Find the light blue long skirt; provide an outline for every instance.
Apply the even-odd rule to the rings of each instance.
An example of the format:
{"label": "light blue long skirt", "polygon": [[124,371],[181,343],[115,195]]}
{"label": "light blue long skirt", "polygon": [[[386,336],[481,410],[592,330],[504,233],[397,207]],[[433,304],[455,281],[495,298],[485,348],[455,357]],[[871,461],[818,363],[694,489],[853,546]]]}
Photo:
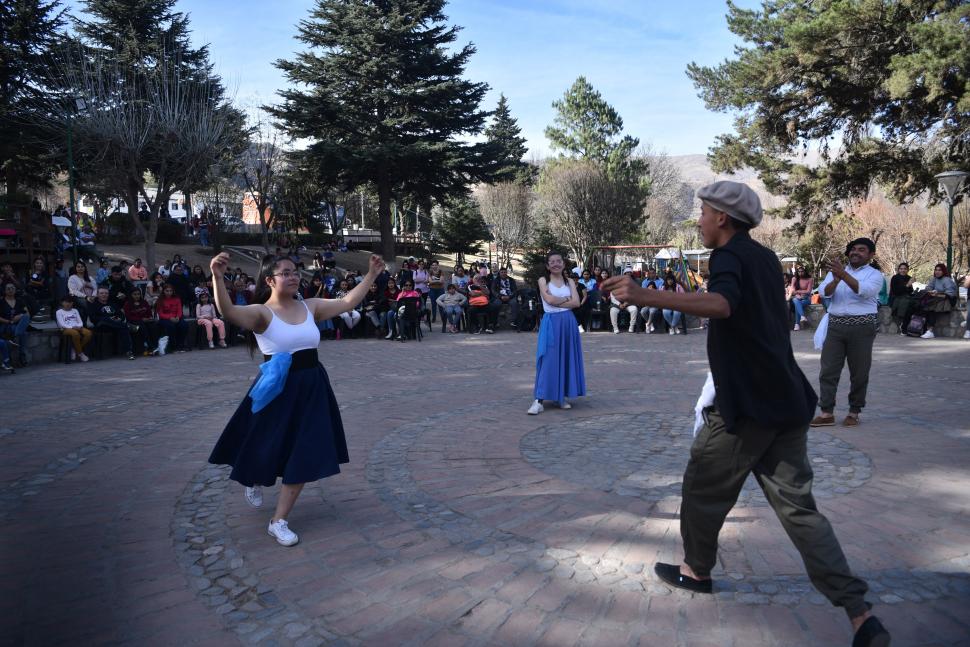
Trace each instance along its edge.
{"label": "light blue long skirt", "polygon": [[566,398],[584,396],[586,392],[582,347],[576,318],[570,310],[565,312],[547,313],[542,317],[538,339],[534,395],[536,399],[561,402]]}

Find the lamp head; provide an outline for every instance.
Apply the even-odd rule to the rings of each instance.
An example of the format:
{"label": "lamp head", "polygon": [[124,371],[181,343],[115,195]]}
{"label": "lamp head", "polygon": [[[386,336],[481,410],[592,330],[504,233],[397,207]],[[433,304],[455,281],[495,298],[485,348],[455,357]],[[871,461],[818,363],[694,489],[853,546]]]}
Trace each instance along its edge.
{"label": "lamp head", "polygon": [[939,183],[940,187],[946,196],[948,204],[953,205],[964,181],[970,174],[969,172],[955,170],[940,173],[935,176]]}

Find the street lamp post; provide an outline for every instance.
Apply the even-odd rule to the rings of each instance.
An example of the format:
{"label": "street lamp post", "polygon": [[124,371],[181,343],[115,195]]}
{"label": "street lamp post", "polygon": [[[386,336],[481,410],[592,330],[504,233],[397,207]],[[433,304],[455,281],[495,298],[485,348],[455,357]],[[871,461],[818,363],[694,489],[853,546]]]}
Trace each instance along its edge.
{"label": "street lamp post", "polygon": [[954,202],[959,194],[963,183],[970,173],[963,171],[954,170],[940,173],[935,176],[939,183],[939,187],[945,195],[948,206],[948,231],[947,254],[947,267],[952,271],[953,248],[952,243],[953,213]]}

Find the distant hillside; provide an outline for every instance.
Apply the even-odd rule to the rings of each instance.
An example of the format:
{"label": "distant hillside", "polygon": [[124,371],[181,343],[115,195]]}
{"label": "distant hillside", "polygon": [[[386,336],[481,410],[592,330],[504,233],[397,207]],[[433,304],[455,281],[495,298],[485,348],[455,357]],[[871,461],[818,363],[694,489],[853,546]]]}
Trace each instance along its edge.
{"label": "distant hillside", "polygon": [[[773,208],[782,205],[782,199],[773,195],[768,192],[754,170],[747,168],[728,174],[714,172],[711,168],[706,155],[701,154],[670,156],[670,161],[679,169],[684,182],[695,192],[702,186],[721,180],[729,180],[745,183],[759,195],[764,208]],[[695,216],[699,213],[700,201],[695,199]]]}

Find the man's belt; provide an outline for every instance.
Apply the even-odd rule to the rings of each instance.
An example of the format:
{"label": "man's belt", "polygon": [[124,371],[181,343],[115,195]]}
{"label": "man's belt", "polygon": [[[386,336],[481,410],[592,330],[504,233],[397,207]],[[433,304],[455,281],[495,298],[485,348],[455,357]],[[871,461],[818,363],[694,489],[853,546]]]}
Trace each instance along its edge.
{"label": "man's belt", "polygon": [[876,312],[871,314],[853,315],[847,315],[843,316],[837,315],[830,315],[830,324],[834,324],[851,326],[862,325],[876,325],[878,321]]}

